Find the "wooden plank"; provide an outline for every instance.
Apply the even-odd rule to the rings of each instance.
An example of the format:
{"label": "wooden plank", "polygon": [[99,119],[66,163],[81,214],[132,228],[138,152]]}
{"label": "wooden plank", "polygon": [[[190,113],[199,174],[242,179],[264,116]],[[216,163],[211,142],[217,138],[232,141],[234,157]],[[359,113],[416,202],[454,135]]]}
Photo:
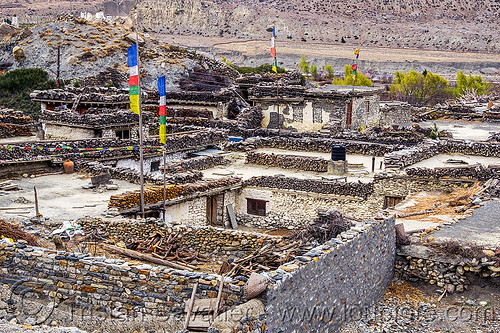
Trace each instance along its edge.
{"label": "wooden plank", "polygon": [[187,328],[191,330],[207,331],[210,326],[210,322],[206,320],[203,320],[203,318],[194,318],[196,319],[190,322],[188,327]]}
{"label": "wooden plank", "polygon": [[[194,305],[192,309],[193,314],[194,313],[205,312],[213,312],[216,307],[217,298],[210,298],[206,299],[195,299],[194,301]],[[190,301],[187,301],[185,305],[185,310],[186,314],[189,310],[190,304],[191,306]]]}
{"label": "wooden plank", "polygon": [[231,224],[231,225],[233,229],[237,229],[238,227],[238,226],[235,215],[234,210],[232,204],[228,204],[226,207]]}
{"label": "wooden plank", "polygon": [[198,287],[198,282],[194,285],[190,301],[190,305],[187,312],[186,319],[184,325],[184,329],[187,329],[189,326],[190,319],[192,310],[194,303],[195,298],[197,289]]}
{"label": "wooden plank", "polygon": [[221,279],[216,302],[216,307],[215,307],[212,319],[215,320],[216,317],[218,316],[221,306],[220,306],[222,295],[224,283],[225,276],[224,273],[221,277]]}

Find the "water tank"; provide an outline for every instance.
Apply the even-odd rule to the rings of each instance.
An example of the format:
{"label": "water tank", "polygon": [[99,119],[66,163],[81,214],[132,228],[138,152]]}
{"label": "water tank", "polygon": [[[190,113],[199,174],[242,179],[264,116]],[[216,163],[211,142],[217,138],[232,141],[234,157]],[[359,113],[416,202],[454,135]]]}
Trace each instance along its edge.
{"label": "water tank", "polygon": [[332,161],[345,161],[346,159],[346,146],[344,145],[334,145],[332,146],[331,157]]}

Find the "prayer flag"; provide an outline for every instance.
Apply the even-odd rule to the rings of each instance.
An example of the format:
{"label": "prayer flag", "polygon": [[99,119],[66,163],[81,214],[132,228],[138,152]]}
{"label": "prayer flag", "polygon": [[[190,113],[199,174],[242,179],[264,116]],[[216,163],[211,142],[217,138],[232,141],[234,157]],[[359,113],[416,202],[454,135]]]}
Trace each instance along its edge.
{"label": "prayer flag", "polygon": [[139,114],[139,81],[138,58],[138,54],[137,43],[127,49],[128,64],[130,72],[129,83],[129,90],[130,108],[133,113]]}
{"label": "prayer flag", "polygon": [[166,76],[158,77],[157,83],[159,94],[159,117],[160,127],[159,131],[160,141],[161,144],[166,144]]}

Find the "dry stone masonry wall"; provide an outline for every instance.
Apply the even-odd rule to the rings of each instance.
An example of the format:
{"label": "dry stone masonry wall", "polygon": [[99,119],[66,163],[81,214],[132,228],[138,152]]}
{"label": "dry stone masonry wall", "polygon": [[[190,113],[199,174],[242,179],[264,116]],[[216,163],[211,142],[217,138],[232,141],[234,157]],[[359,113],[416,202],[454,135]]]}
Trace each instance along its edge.
{"label": "dry stone masonry wall", "polygon": [[500,272],[499,262],[493,258],[486,255],[472,258],[466,258],[457,256],[440,254],[425,246],[411,245],[398,248],[396,257],[395,272],[400,278],[414,282],[421,281],[443,288],[449,293],[462,292],[469,289],[471,283],[471,279],[476,277],[499,280]]}
{"label": "dry stone masonry wall", "polygon": [[[159,266],[130,264],[121,259],[107,259],[103,257],[92,257],[88,254],[46,251],[45,249],[30,247],[23,244],[16,243],[12,245],[0,245],[1,283],[16,284],[16,288],[37,288],[48,298],[65,304],[86,313],[109,313],[116,311],[130,315],[145,314],[157,316],[182,316],[185,306],[185,301],[189,300],[195,283],[199,282],[197,299],[216,298],[220,277],[212,274],[175,270]],[[227,296],[224,302],[226,307],[239,304],[244,300],[243,287],[237,285],[237,280],[232,281],[223,289]]]}
{"label": "dry stone masonry wall", "polygon": [[438,154],[438,147],[434,144],[425,144],[388,153],[384,157],[384,163],[386,168],[398,168],[402,169],[406,167],[414,164],[421,161],[429,158]]}
{"label": "dry stone masonry wall", "polygon": [[375,143],[341,140],[325,138],[297,138],[289,136],[281,136],[279,137],[253,137],[241,142],[231,142],[226,145],[226,149],[238,151],[247,151],[259,148],[275,148],[296,151],[314,151],[326,153],[330,153],[333,145],[346,144],[346,152],[349,154],[357,154],[383,156],[388,153],[394,151],[395,147],[394,146]]}
{"label": "dry stone masonry wall", "polygon": [[280,267],[277,273],[283,277],[267,294],[268,301],[266,309],[267,315],[267,323],[271,332],[335,332],[347,321],[351,320],[380,297],[392,280],[395,254],[395,240],[394,219],[368,221],[365,225],[350,230]]}
{"label": "dry stone masonry wall", "polygon": [[208,226],[192,226],[180,225],[172,228],[164,224],[158,224],[158,222],[152,222],[121,219],[104,219],[96,218],[90,219],[84,218],[76,221],[85,230],[89,232],[96,231],[100,234],[127,242],[134,240],[143,240],[153,236],[156,232],[168,236],[176,237],[180,243],[190,248],[200,251],[200,253],[209,255],[214,254],[239,256],[246,253],[255,251],[264,243],[280,243],[287,244],[289,241],[279,236],[272,236],[259,233],[225,229]]}
{"label": "dry stone masonry wall", "polygon": [[344,183],[333,181],[294,178],[277,175],[275,176],[260,176],[251,178],[243,182],[243,186],[251,186],[267,188],[285,189],[290,190],[317,193],[343,195],[358,197],[366,199],[369,195],[373,193],[373,183],[368,183],[354,182]]}
{"label": "dry stone masonry wall", "polygon": [[500,166],[491,166],[485,167],[481,165],[477,165],[473,166],[447,167],[433,168],[435,169],[423,168],[409,168],[404,171],[410,176],[426,178],[454,178],[458,179],[462,178],[478,180],[483,181],[494,178],[500,179]]}
{"label": "dry stone masonry wall", "polygon": [[294,155],[260,153],[252,152],[247,152],[245,163],[263,165],[277,167],[287,169],[296,169],[308,171],[325,172],[328,170],[328,161],[322,158]]}
{"label": "dry stone masonry wall", "polygon": [[440,153],[450,154],[448,153],[458,153],[468,155],[472,155],[490,157],[500,157],[500,144],[497,142],[481,142],[475,141],[453,140],[442,140],[438,146]]}

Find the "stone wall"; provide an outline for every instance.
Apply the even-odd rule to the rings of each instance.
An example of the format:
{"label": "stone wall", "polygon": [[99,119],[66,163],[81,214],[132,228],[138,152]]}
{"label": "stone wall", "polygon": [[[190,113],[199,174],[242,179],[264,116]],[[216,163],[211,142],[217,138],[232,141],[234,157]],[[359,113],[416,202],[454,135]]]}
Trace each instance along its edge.
{"label": "stone wall", "polygon": [[253,177],[243,182],[243,186],[250,186],[268,188],[273,188],[307,192],[316,193],[341,195],[358,197],[366,199],[373,191],[373,183],[350,182],[346,183],[334,181],[307,179],[302,179],[290,177],[287,177],[280,175],[274,176],[263,176]]}
{"label": "stone wall", "polygon": [[[305,192],[277,189],[271,189],[251,187],[245,187],[239,194],[236,201],[235,212],[237,218],[238,224],[261,229],[287,229],[296,230],[308,226],[312,219],[311,216],[317,216],[320,210],[327,210],[336,208],[347,216],[359,219],[367,219],[372,217],[382,208],[375,202],[358,197],[347,195],[341,195]],[[247,205],[247,199],[261,200],[266,202],[266,216],[259,216],[248,214]]]}
{"label": "stone wall", "polygon": [[408,166],[424,160],[429,158],[438,154],[438,147],[434,144],[423,144],[414,147],[406,148],[402,150],[394,151],[384,155],[384,163],[386,168],[393,167],[402,169]]}
{"label": "stone wall", "polygon": [[[57,157],[65,159],[70,158],[75,160],[85,158],[90,156],[93,159],[129,155],[139,156],[139,152],[138,147],[139,143],[137,139],[112,139],[94,138],[83,140],[66,140],[50,142],[28,142],[7,146],[0,146],[0,152],[2,159],[9,160],[31,159],[41,157]],[[204,131],[198,131],[190,133],[180,133],[176,135],[167,136],[167,141],[166,146],[169,152],[181,151],[191,148],[195,149],[209,146],[219,144],[226,141],[228,132],[224,130],[205,129]],[[144,139],[145,153],[161,148],[159,138],[154,137]]]}
{"label": "stone wall", "polygon": [[432,169],[426,168],[409,168],[405,170],[408,175],[416,177],[431,178],[454,178],[458,179],[462,178],[478,180],[483,181],[494,178],[500,179],[500,166],[493,166],[485,167],[481,165],[471,166],[442,167]]}
{"label": "stone wall", "polygon": [[481,142],[475,141],[453,140],[444,140],[439,142],[438,148],[440,153],[448,154],[451,153],[458,153],[468,155],[473,155],[489,157],[500,157],[500,143],[496,142]]}
{"label": "stone wall", "polygon": [[151,222],[123,219],[82,218],[76,221],[85,231],[96,231],[101,234],[127,242],[149,238],[158,232],[166,236],[171,235],[176,237],[179,242],[189,247],[200,251],[200,253],[209,255],[215,254],[239,256],[254,251],[262,246],[263,241],[266,243],[287,243],[288,241],[279,236],[274,236],[253,232],[219,228],[208,226],[187,226],[183,225],[172,227],[155,222]]}
{"label": "stone wall", "polygon": [[438,253],[426,246],[414,245],[409,245],[398,248],[396,257],[395,270],[396,274],[402,279],[414,282],[419,281],[423,281],[432,285],[445,289],[448,293],[461,292],[469,289],[472,277],[478,277],[492,280],[495,279],[500,283],[500,267],[498,267],[498,260],[485,254],[481,256],[471,258],[467,258],[454,255]]}
{"label": "stone wall", "polygon": [[[132,264],[123,260],[92,257],[88,254],[47,251],[41,248],[28,247],[23,244],[16,243],[12,245],[0,245],[0,276],[2,283],[13,284],[13,288],[20,290],[33,288],[58,304],[64,303],[77,311],[82,311],[87,314],[103,312],[109,314],[116,311],[133,316],[140,314],[147,314],[157,316],[167,316],[174,315],[180,319],[184,311],[186,301],[190,298],[194,284],[199,282],[197,298],[201,299],[217,297],[217,292],[221,277],[213,274],[174,270],[164,267],[145,264]],[[225,308],[241,303],[244,299],[243,287],[239,286],[237,279],[225,284]]]}
{"label": "stone wall", "polygon": [[336,139],[324,138],[298,138],[290,136],[279,136],[277,137],[253,137],[243,141],[226,143],[225,147],[227,150],[242,151],[247,151],[259,148],[275,148],[296,151],[314,151],[326,153],[331,153],[332,145],[346,144],[346,153],[351,154],[371,155],[382,156],[398,148],[390,145],[375,143]]}
{"label": "stone wall", "polygon": [[293,262],[281,266],[279,272],[284,277],[267,292],[268,301],[266,309],[267,315],[267,322],[270,332],[335,332],[346,322],[352,320],[381,296],[392,280],[395,252],[395,242],[394,219],[369,221],[364,227],[352,229],[299,257]]}
{"label": "stone wall", "polygon": [[277,167],[287,169],[294,169],[319,172],[326,172],[328,169],[328,161],[322,158],[307,156],[266,153],[247,152],[245,163],[263,165]]}

